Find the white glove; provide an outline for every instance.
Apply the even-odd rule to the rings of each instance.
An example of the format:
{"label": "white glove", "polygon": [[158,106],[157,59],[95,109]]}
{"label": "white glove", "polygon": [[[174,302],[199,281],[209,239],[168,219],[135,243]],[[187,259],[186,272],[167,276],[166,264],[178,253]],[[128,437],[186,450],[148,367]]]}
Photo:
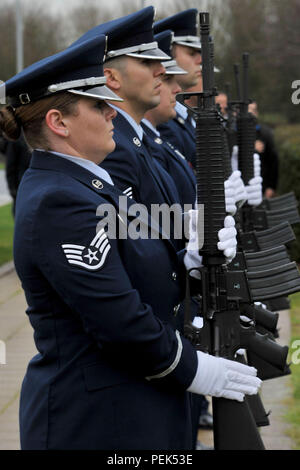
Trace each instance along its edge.
{"label": "white glove", "polygon": [[241,177],[241,173],[239,170],[235,170],[231,175],[229,179],[230,179],[234,187],[235,191],[235,202],[236,204],[241,202],[242,200],[243,202],[247,201],[247,194],[244,183]]}
{"label": "white glove", "polygon": [[254,302],[254,304],[260,306],[265,309],[267,309],[267,305],[260,302]]}
{"label": "white glove", "polygon": [[[254,161],[254,177],[259,176],[261,176],[261,163],[260,156],[258,153],[254,153],[253,155]],[[233,146],[233,147],[231,159],[231,163],[233,172],[236,170],[238,170],[238,147],[237,145]]]}
{"label": "white glove", "polygon": [[225,202],[226,212],[232,215],[236,214],[237,208],[235,202],[235,188],[234,183],[231,179],[231,177],[229,177],[224,183],[224,188]]}
{"label": "white glove", "polygon": [[245,395],[253,395],[257,393],[262,381],[256,376],[257,372],[255,368],[237,362],[213,356],[197,350],[198,365],[196,374],[192,382],[187,391],[194,393],[205,395],[209,395],[217,397],[223,397],[229,399],[233,399],[242,402]]}
{"label": "white glove", "polygon": [[247,193],[248,199],[247,197],[248,203],[249,205],[253,206],[257,206],[261,203],[263,198],[262,193],[262,177],[260,176],[256,176],[249,181],[247,186],[245,186]]}
{"label": "white glove", "polygon": [[235,258],[236,254],[237,238],[236,239],[237,232],[235,228],[235,222],[232,216],[226,216],[224,220],[224,228],[218,231],[218,235],[219,241],[216,247],[221,251],[223,251],[224,255],[227,259],[227,263],[229,263]]}
{"label": "white glove", "polygon": [[231,163],[232,169],[233,171],[238,170],[238,147],[239,146],[235,145],[232,150]]}
{"label": "white glove", "polygon": [[254,177],[261,176],[261,166],[260,155],[256,153],[253,154],[254,162]]}
{"label": "white glove", "polygon": [[199,329],[201,329],[203,327],[204,323],[203,318],[199,316],[195,316],[193,320],[192,325]]}
{"label": "white glove", "polygon": [[[190,210],[189,213],[190,220],[189,221],[189,241],[186,247],[186,252],[184,256],[184,263],[187,270],[194,268],[198,268],[202,266],[202,258],[199,254],[199,249],[200,249],[198,241],[199,240],[197,228],[198,210]],[[235,227],[235,222],[232,216],[226,216],[224,220],[224,228],[218,231],[218,235],[219,241],[216,247],[221,251],[223,251],[227,262],[229,264],[236,255],[236,251],[237,241],[236,237],[237,233]],[[200,275],[199,271],[195,270],[189,274],[193,277],[200,279]]]}
{"label": "white glove", "polygon": [[[186,253],[184,256],[184,263],[187,270],[194,268],[198,268],[202,266],[202,258],[199,254],[199,240],[197,227],[198,223],[198,209],[188,211],[189,217],[189,241],[186,247]],[[201,278],[199,271],[193,270],[190,274],[193,278],[200,279]]]}

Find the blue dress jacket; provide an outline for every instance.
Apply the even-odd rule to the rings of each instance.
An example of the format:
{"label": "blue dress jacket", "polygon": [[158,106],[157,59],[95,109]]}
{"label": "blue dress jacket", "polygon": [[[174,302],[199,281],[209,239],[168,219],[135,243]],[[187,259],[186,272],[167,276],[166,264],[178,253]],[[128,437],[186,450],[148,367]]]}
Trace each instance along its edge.
{"label": "blue dress jacket", "polygon": [[142,123],[142,126],[145,132],[151,140],[151,144],[153,148],[153,155],[173,179],[176,185],[177,190],[179,194],[182,207],[186,204],[194,205],[196,197],[196,178],[194,172],[182,153],[172,144],[163,138],[158,137],[146,124]]}
{"label": "blue dress jacket", "polygon": [[[150,212],[153,205],[159,205],[166,204],[171,207],[174,204],[181,204],[181,200],[175,183],[173,179],[161,165],[159,161],[153,157],[150,139],[145,136],[144,140],[140,140],[134,129],[126,119],[126,118],[119,113],[113,121],[114,127],[114,139],[116,143],[116,147],[114,151],[106,157],[101,165],[110,175],[115,185],[126,194],[130,194],[135,201],[145,205]],[[174,230],[172,225],[170,232],[170,239],[178,252],[185,247],[185,240],[179,230]]]}
{"label": "blue dress jacket", "polygon": [[[105,219],[102,212],[103,203],[114,209],[116,218],[111,211],[110,217],[116,225],[126,229],[133,219],[129,214],[118,215],[120,191],[80,166],[51,153],[34,151],[30,167],[25,173],[18,192],[14,244],[14,260],[28,303],[27,313],[34,332],[34,338],[38,353],[30,361],[22,386],[20,404],[20,429],[22,449],[190,449],[192,445],[190,398],[186,390],[194,377],[197,366],[196,352],[189,342],[176,331],[174,324],[174,307],[182,300],[184,271],[180,259],[169,240],[117,238],[104,231],[101,225]],[[135,202],[128,198],[128,209]]]}
{"label": "blue dress jacket", "polygon": [[196,168],[196,154],[195,137],[196,139],[195,129],[189,120],[190,119],[185,120],[177,113],[176,117],[168,121],[167,123],[159,125],[158,129],[163,139],[169,142],[183,154],[186,158],[193,168]]}

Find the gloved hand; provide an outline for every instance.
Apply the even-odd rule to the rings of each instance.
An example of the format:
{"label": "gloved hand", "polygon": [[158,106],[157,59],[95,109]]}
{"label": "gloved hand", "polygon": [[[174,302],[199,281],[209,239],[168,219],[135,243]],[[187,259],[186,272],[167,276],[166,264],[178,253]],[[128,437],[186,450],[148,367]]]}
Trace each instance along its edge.
{"label": "gloved hand", "polygon": [[267,305],[263,303],[257,301],[255,302],[254,303],[254,304],[260,306],[265,309],[267,309]]}
{"label": "gloved hand", "polygon": [[248,198],[247,199],[249,205],[253,206],[257,206],[261,204],[263,198],[262,191],[262,177],[260,176],[255,176],[255,177],[251,179],[245,187],[246,189]]}
{"label": "gloved hand", "polygon": [[[259,176],[261,176],[261,165],[260,156],[258,153],[254,153],[253,155],[254,161],[254,177]],[[233,172],[237,170],[238,170],[238,147],[237,145],[233,146],[233,147],[231,159],[231,164]]]}
{"label": "gloved hand", "polygon": [[235,189],[234,182],[231,178],[231,176],[226,180],[224,182],[224,188],[225,202],[226,212],[229,214],[233,215],[236,213],[237,209],[235,202],[236,202],[235,195]]}
{"label": "gloved hand", "polygon": [[261,176],[261,164],[260,155],[256,153],[253,154],[254,162],[254,177]]}
{"label": "gloved hand", "polygon": [[[199,246],[198,227],[198,209],[188,211],[189,219],[189,241],[186,247],[186,252],[184,256],[184,262],[185,266],[188,271],[194,268],[198,268],[202,266],[202,258],[199,254],[199,250],[201,247]],[[199,271],[193,270],[190,274],[193,278],[200,279],[201,278]],[[201,228],[199,226],[199,231]]]}
{"label": "gloved hand", "polygon": [[231,163],[232,169],[233,171],[238,170],[238,146],[236,145],[234,145],[232,150]]}
{"label": "gloved hand", "polygon": [[213,356],[197,350],[198,365],[196,374],[192,382],[187,391],[194,393],[232,399],[242,402],[245,395],[253,395],[257,393],[262,381],[256,376],[257,372],[255,368],[237,362]]}
{"label": "gloved hand", "polygon": [[218,235],[219,241],[217,247],[221,252],[222,250],[226,258],[226,262],[229,263],[235,258],[236,254],[237,238],[236,239],[237,232],[235,228],[235,222],[232,216],[226,216],[224,220],[224,228],[218,231]]}
{"label": "gloved hand", "polygon": [[[202,266],[202,258],[199,254],[199,250],[201,247],[198,242],[197,222],[198,214],[198,210],[189,210],[189,241],[186,247],[186,253],[184,256],[184,263],[187,270],[194,268],[198,268]],[[236,249],[237,241],[236,237],[237,233],[235,227],[235,222],[232,216],[226,216],[224,220],[224,228],[218,231],[218,235],[219,241],[216,247],[221,251],[223,251],[227,262],[229,264],[236,255]],[[200,272],[195,270],[189,274],[193,277],[200,279]]]}
{"label": "gloved hand", "polygon": [[239,170],[235,170],[230,176],[229,180],[231,181],[234,187],[235,193],[235,204],[239,203],[243,201],[243,202],[247,201],[247,193],[245,187],[245,186],[241,177],[241,173]]}

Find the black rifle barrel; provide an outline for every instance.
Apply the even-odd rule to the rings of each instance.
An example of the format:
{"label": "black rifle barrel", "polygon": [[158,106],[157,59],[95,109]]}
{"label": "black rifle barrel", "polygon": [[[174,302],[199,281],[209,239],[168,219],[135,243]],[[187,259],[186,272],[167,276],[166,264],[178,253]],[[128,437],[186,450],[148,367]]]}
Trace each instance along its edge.
{"label": "black rifle barrel", "polygon": [[237,125],[238,145],[239,149],[238,154],[238,164],[244,184],[247,184],[254,176],[254,168],[253,155],[255,150],[256,128],[256,121],[253,115],[248,112],[249,97],[248,82],[249,54],[244,52],[243,57],[243,96],[240,105],[240,111],[237,120]]}
{"label": "black rifle barrel", "polygon": [[234,72],[236,85],[237,97],[237,101],[241,102],[241,88],[240,83],[239,70],[239,66],[238,64],[234,64]]}
{"label": "black rifle barrel", "polygon": [[198,204],[204,204],[204,244],[202,249],[200,250],[203,257],[214,257],[214,264],[224,264],[224,255],[217,249],[218,237],[218,231],[223,228],[224,220],[226,214],[224,192],[224,163],[223,159],[224,137],[224,130],[212,101],[213,96],[211,71],[212,67],[211,48],[209,38],[209,13],[200,13],[201,42],[202,48],[202,68],[203,82],[202,109],[195,115],[196,125],[196,164],[197,186],[197,198]]}

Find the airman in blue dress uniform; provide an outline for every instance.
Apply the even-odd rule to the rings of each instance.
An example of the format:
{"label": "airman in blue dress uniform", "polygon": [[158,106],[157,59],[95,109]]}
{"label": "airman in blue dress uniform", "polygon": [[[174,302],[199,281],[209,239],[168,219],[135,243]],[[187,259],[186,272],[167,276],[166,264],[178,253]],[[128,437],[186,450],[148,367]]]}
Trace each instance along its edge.
{"label": "airman in blue dress uniform", "polygon": [[[199,39],[197,23],[197,17],[198,13],[197,9],[192,8],[178,13],[174,15],[158,21],[154,25],[154,29],[155,35],[169,29],[174,33],[173,42],[172,53],[179,66],[189,73],[184,76],[178,76],[178,82],[184,92],[197,84],[201,76],[201,64],[202,60],[201,53],[201,44]],[[177,101],[176,110],[177,114],[175,118],[166,123],[159,126],[159,130],[164,137],[184,154],[193,167],[195,167],[195,124],[192,119],[188,114],[187,109]]]}
{"label": "airman in blue dress uniform", "polygon": [[[172,144],[163,138],[157,128],[159,124],[166,122],[173,118],[176,114],[174,107],[176,100],[176,96],[181,90],[176,78],[187,73],[182,68],[178,66],[175,60],[169,60],[163,62],[166,71],[164,76],[160,94],[161,98],[160,104],[156,107],[146,112],[145,117],[142,121],[142,126],[145,132],[151,140],[153,148],[153,154],[165,169],[172,177],[176,184],[180,197],[180,201],[183,208],[185,204],[194,205],[196,198],[196,179],[194,173],[183,154]],[[171,56],[171,48],[173,33],[167,30],[154,36],[160,49],[164,51],[167,55]]]}
{"label": "airman in blue dress uniform", "polygon": [[[190,404],[187,391],[243,400],[244,394],[256,393],[260,383],[253,368],[197,351],[173,326],[173,309],[183,296],[182,283],[184,264],[170,241],[161,238],[135,239],[114,237],[104,230],[101,208],[103,204],[115,209],[119,223],[124,225],[124,218],[118,215],[120,198],[123,193],[114,186],[109,175],[99,164],[114,147],[112,120],[117,113],[105,101],[120,99],[106,87],[102,66],[106,41],[105,36],[98,35],[34,64],[5,83],[9,105],[0,111],[0,129],[8,137],[16,139],[22,130],[33,151],[31,163],[22,180],[17,198],[14,249],[15,266],[22,283],[28,305],[27,313],[34,331],[34,337],[38,353],[30,362],[22,386],[20,404],[21,449],[190,449],[192,445]],[[226,254],[225,244],[217,245]],[[127,198],[129,209],[134,202]],[[155,222],[150,219],[149,230]]]}
{"label": "airman in blue dress uniform", "polygon": [[[95,35],[105,33],[108,37],[108,50],[104,67],[104,72],[107,78],[107,86],[125,100],[121,103],[117,103],[116,107],[118,114],[114,120],[116,149],[105,160],[102,165],[109,173],[115,184],[126,194],[132,197],[136,202],[144,204],[150,210],[152,205],[172,204],[180,204],[180,196],[174,180],[152,155],[151,141],[144,132],[140,122],[147,110],[160,103],[160,88],[165,70],[161,63],[171,58],[166,53],[159,49],[153,35],[154,8],[151,6],[119,19],[107,22],[92,29],[77,40],[75,44]],[[177,250],[184,248],[184,238],[177,239],[178,228],[171,226],[172,240]]]}

